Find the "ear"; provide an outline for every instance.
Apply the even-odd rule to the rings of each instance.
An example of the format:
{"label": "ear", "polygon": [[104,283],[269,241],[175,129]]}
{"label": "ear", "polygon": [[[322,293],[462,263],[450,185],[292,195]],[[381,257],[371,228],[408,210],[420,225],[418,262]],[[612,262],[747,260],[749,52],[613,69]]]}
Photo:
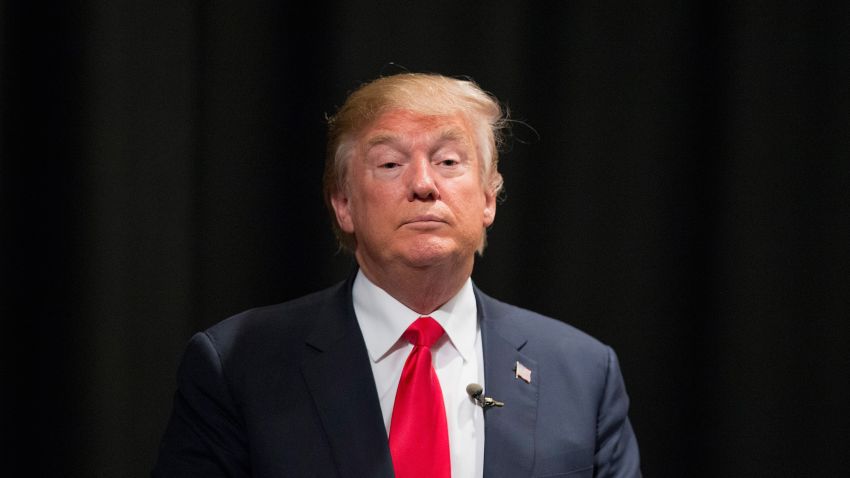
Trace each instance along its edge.
{"label": "ear", "polygon": [[485,190],[485,206],[483,212],[483,226],[486,228],[492,225],[494,221],[496,213],[496,203],[497,205],[496,194],[491,187],[487,189],[489,190]]}
{"label": "ear", "polygon": [[339,191],[331,197],[331,203],[334,210],[337,221],[341,230],[352,235],[354,232],[354,226],[351,213],[351,201],[343,192]]}

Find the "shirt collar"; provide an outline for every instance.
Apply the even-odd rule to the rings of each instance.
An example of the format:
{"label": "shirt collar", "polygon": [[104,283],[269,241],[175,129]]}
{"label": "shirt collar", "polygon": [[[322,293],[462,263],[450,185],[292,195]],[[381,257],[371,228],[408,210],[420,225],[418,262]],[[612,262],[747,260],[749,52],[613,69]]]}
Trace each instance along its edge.
{"label": "shirt collar", "polygon": [[[367,278],[359,269],[354,281],[352,292],[354,309],[363,335],[367,350],[372,361],[377,363],[392,350],[408,327],[421,315],[405,306]],[[451,343],[466,363],[473,355],[478,326],[477,321],[477,308],[471,279],[467,279],[458,293],[442,306],[429,315],[442,326]]]}

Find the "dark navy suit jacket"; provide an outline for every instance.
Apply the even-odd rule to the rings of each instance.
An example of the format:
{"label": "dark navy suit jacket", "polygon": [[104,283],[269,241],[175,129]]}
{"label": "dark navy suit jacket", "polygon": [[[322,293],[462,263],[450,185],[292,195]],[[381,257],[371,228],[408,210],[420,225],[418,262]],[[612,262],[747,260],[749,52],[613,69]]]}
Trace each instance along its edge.
{"label": "dark navy suit jacket", "polygon": [[[367,351],[352,307],[351,279],[333,287],[286,303],[252,310],[230,318],[191,338],[178,373],[178,389],[153,475],[157,477],[185,476],[200,477],[393,477],[388,441]],[[506,406],[485,411],[485,478],[558,477],[640,477],[638,446],[627,416],[629,402],[614,351],[593,338],[561,322],[497,301],[475,289],[483,346],[486,394],[504,402]],[[532,370],[530,384],[514,376],[516,361]]]}

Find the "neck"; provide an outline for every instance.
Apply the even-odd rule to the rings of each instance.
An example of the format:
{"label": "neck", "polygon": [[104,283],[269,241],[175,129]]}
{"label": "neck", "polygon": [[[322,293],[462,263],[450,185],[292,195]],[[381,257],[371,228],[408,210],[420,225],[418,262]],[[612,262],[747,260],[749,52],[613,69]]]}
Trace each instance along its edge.
{"label": "neck", "polygon": [[377,268],[358,258],[358,262],[362,271],[369,280],[410,309],[422,315],[428,315],[454,297],[462,287],[471,274],[474,258],[459,264],[454,263],[450,264],[416,268],[407,267],[403,265],[394,265],[387,268]]}

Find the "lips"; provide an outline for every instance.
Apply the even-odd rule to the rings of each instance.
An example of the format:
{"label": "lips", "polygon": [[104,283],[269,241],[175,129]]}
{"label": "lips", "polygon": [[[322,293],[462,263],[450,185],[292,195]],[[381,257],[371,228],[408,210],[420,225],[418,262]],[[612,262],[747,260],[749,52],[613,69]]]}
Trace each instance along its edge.
{"label": "lips", "polygon": [[427,214],[423,215],[417,216],[407,221],[408,223],[415,222],[446,222],[437,215]]}
{"label": "lips", "polygon": [[426,226],[430,224],[437,225],[435,224],[440,223],[447,224],[447,221],[437,215],[431,214],[425,214],[421,215],[418,215],[408,219],[403,222],[402,225],[419,225]]}

